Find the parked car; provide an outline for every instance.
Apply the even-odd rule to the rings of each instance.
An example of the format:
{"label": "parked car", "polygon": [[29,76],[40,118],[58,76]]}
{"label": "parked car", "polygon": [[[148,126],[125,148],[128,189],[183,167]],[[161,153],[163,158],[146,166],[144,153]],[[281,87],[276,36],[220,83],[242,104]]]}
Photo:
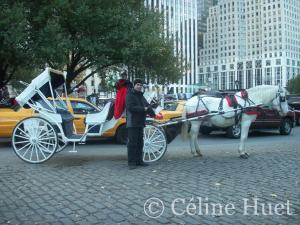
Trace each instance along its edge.
{"label": "parked car", "polygon": [[[86,114],[89,113],[101,111],[99,109],[82,98],[69,98],[70,101],[68,101],[64,98],[62,98],[64,103],[59,102],[61,101],[55,100],[56,104],[60,104],[60,107],[67,108],[74,116],[74,122],[76,130],[79,134],[84,133],[85,128],[84,119]],[[12,134],[14,128],[19,121],[23,119],[35,115],[34,111],[30,108],[28,109],[22,108],[18,111],[14,111],[12,108],[7,107],[3,108],[0,108],[0,138],[11,138]]]}
{"label": "parked car", "polygon": [[[74,118],[75,129],[78,134],[83,134],[85,130],[85,118],[88,113],[93,113],[98,112],[101,110],[95,106],[84,99],[80,98],[69,98],[68,102],[66,98],[62,98],[63,102],[62,104],[59,100],[55,100],[57,104],[61,104],[60,106],[64,108],[67,107],[68,111],[69,111],[73,114]],[[34,115],[34,111],[31,109],[25,109],[23,108],[16,112],[12,109],[7,107],[5,108],[0,108],[0,138],[11,138],[12,134],[14,128],[19,121],[23,119]],[[113,128],[105,132],[101,137],[108,138],[114,138],[118,143],[125,144],[127,141],[126,117],[121,117]],[[170,108],[161,111],[160,115],[156,121],[161,122],[165,122],[173,118],[181,117],[183,109],[183,104],[179,104],[179,102],[173,102],[171,103],[166,103],[166,106]],[[108,116],[113,117],[113,111],[111,110]],[[175,106],[172,109],[171,105]]]}
{"label": "parked car", "polygon": [[[178,118],[182,116],[182,114],[184,107],[184,101],[168,101],[164,103],[164,108],[160,113],[160,117],[155,120],[158,123],[163,123],[169,121],[169,120]],[[115,137],[115,138],[118,143],[123,144],[127,143],[127,135],[126,122],[126,118],[120,118],[118,122],[118,126],[116,129],[107,131],[104,135],[106,135],[111,137]],[[164,127],[166,135],[167,142],[170,143],[176,136],[177,135],[178,127],[172,126],[167,126],[169,127]]]}
{"label": "parked car", "polygon": [[[291,109],[286,116],[282,117],[279,114],[277,110],[275,110],[268,106],[265,106],[263,107],[258,108],[258,112],[260,113],[256,120],[251,124],[250,131],[257,130],[264,130],[268,129],[272,130],[273,129],[278,130],[281,135],[289,135],[291,132],[295,122],[295,113]],[[225,128],[215,127],[208,124],[207,124],[205,120],[202,125],[200,127],[200,132],[205,135],[209,135],[212,131],[218,130],[225,131],[227,136],[227,137],[234,138],[239,138],[241,133],[241,129],[240,126],[236,127],[232,126],[232,127]]]}
{"label": "parked car", "polygon": [[290,107],[292,107],[295,111],[295,115],[296,125],[300,126],[300,96],[292,96],[294,97],[290,97],[288,100],[288,103]]}

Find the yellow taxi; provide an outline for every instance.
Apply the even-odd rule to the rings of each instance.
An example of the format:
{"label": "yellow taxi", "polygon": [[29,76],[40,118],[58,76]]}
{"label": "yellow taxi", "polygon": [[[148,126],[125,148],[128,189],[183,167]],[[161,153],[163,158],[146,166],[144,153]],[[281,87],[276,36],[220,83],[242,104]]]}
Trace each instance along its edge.
{"label": "yellow taxi", "polygon": [[[86,114],[101,111],[98,108],[84,99],[80,98],[68,98],[69,100],[68,102],[66,98],[62,98],[66,105],[69,111],[73,114],[75,127],[77,133],[80,134],[84,133],[85,129],[85,125],[84,121],[86,116]],[[34,115],[34,111],[31,109],[25,109],[23,108],[16,112],[10,108],[0,108],[0,138],[11,138],[12,134],[14,128],[19,121],[23,119]],[[160,118],[155,119],[158,122],[165,122],[173,118],[181,117],[184,105],[184,102],[166,102],[165,105],[165,109],[160,112]],[[101,137],[110,138],[115,138],[117,142],[122,144],[126,143],[127,137],[126,123],[126,119],[123,117],[118,120],[115,127],[105,132]]]}
{"label": "yellow taxi", "polygon": [[34,113],[32,109],[25,109],[23,108],[16,112],[12,109],[11,108],[7,108],[1,107],[0,110],[0,138],[10,138],[12,135],[13,130],[17,123],[21,120],[28,117],[33,116]]}

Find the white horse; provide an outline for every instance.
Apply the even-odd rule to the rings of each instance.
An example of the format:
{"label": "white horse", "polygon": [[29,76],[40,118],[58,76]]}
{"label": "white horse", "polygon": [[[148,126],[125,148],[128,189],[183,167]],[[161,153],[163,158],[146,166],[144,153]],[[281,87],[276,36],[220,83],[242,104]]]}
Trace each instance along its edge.
{"label": "white horse", "polygon": [[[241,131],[240,142],[238,150],[241,158],[247,158],[250,156],[245,151],[245,142],[248,136],[249,128],[252,122],[256,119],[257,115],[255,112],[255,107],[252,108],[252,112],[247,110],[250,105],[271,105],[271,107],[279,112],[282,117],[288,113],[288,104],[286,98],[286,91],[282,88],[278,86],[265,85],[261,85],[245,90],[248,92],[238,92],[234,94],[236,100],[239,106],[237,116],[236,115],[232,106],[230,106],[225,98],[212,97],[203,95],[193,97],[186,102],[183,114],[183,118],[187,118],[187,116],[199,112],[205,112],[209,113],[216,112],[223,112],[222,114],[206,117],[206,120],[214,126],[225,128],[235,125],[237,120],[241,127]],[[202,120],[191,120],[193,121],[188,121],[183,124],[181,133],[184,140],[189,137],[191,153],[196,156],[202,156],[198,140],[198,133]],[[190,133],[188,134],[189,123],[191,123]],[[243,97],[248,93],[248,98]],[[193,152],[193,148],[195,148],[195,153]]]}

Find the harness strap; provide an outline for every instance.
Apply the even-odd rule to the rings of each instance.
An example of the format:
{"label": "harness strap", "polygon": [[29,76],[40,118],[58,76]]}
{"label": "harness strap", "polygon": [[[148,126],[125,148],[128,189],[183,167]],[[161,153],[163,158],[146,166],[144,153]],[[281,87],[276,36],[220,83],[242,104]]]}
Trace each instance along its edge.
{"label": "harness strap", "polygon": [[208,113],[209,111],[209,110],[207,106],[204,102],[203,99],[205,96],[202,97],[198,95],[197,98],[198,96],[197,108],[196,106],[196,111],[197,113],[198,109],[200,101],[201,101],[203,105],[207,111]]}
{"label": "harness strap", "polygon": [[223,104],[224,96],[222,96],[220,102],[218,109],[220,113],[221,112],[223,111]]}
{"label": "harness strap", "polygon": [[[203,100],[204,97],[207,97],[205,96],[202,97],[198,95],[197,98],[198,96],[198,100],[195,112],[187,114],[187,117],[196,117],[199,113],[201,116],[209,113],[210,113],[210,112],[207,106]],[[199,106],[200,102],[200,100],[205,108],[205,110],[198,111]]]}
{"label": "harness strap", "polygon": [[[243,108],[247,107],[246,106],[246,99],[242,98],[244,101],[244,107],[240,104],[239,104],[235,98],[237,95],[233,94],[235,95],[230,95],[222,96],[219,106],[219,108],[218,108],[221,115],[224,114],[223,109],[223,103],[224,97],[229,103],[231,102],[232,104],[229,104],[229,106],[234,108],[235,109],[234,114],[235,122],[235,126],[236,126],[240,123],[242,116]],[[241,109],[239,113],[238,110],[239,107]],[[249,104],[249,105],[251,104],[247,101]],[[240,97],[239,95],[238,97]]]}

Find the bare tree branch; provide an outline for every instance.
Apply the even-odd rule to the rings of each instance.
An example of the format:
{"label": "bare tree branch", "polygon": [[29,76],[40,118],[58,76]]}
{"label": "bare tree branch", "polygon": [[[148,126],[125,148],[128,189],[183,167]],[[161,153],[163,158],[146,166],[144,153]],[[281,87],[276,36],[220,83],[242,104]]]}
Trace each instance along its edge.
{"label": "bare tree branch", "polygon": [[74,71],[76,75],[77,75],[89,68],[94,64],[90,62],[86,62],[86,63],[80,66],[80,68],[79,68],[75,71]]}
{"label": "bare tree branch", "polygon": [[108,64],[104,66],[103,65],[100,69],[96,69],[87,75],[74,87],[69,91],[68,92],[68,93],[72,93],[73,92],[75,88],[77,88],[83,84],[86,80],[96,73],[97,73],[97,71],[101,70],[110,66],[115,65],[113,64]]}

